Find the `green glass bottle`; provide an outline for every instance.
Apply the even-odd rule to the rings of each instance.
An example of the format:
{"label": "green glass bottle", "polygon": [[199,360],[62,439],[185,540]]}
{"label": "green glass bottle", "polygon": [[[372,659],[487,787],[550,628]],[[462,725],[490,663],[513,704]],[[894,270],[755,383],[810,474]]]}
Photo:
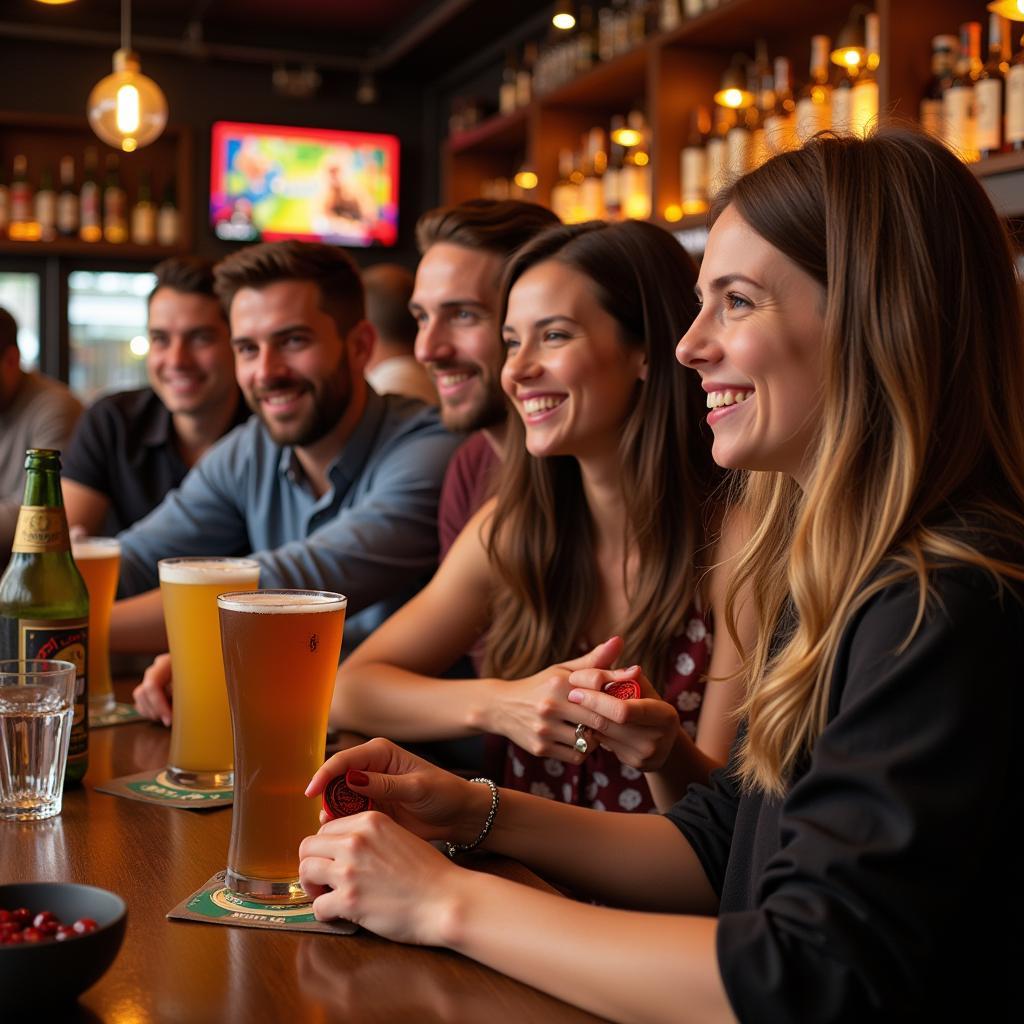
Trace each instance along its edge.
{"label": "green glass bottle", "polygon": [[60,451],[45,449],[29,449],[26,454],[26,483],[9,564],[0,581],[0,659],[58,659],[73,662],[77,670],[75,705],[65,781],[65,785],[80,782],[86,771],[88,760],[88,693],[86,673],[88,640],[88,593],[82,577],[72,557],[68,527],[63,506],[60,478]]}

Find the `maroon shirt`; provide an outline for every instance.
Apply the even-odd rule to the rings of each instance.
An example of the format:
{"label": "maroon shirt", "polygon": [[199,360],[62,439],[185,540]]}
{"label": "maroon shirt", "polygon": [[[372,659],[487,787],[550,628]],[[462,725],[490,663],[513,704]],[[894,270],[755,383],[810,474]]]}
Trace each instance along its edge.
{"label": "maroon shirt", "polygon": [[440,545],[439,561],[443,560],[453,543],[472,516],[493,493],[500,459],[484,432],[478,431],[469,436],[457,450],[449,464],[443,484],[438,508],[438,526]]}

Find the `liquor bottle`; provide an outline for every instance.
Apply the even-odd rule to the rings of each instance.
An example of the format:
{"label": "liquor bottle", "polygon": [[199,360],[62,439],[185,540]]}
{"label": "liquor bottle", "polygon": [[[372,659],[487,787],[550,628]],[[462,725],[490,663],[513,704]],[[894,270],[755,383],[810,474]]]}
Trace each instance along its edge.
{"label": "liquor bottle", "polygon": [[769,155],[797,148],[798,144],[796,129],[796,104],[793,96],[791,69],[789,59],[785,57],[777,57],[774,62],[774,107],[764,115],[764,128],[767,148]]}
{"label": "liquor bottle", "polygon": [[538,44],[532,41],[525,44],[523,58],[519,68],[516,73],[516,107],[528,106],[531,101],[533,93],[533,75],[538,56]]}
{"label": "liquor bottle", "polygon": [[831,90],[828,80],[829,72],[830,37],[824,35],[815,35],[811,41],[810,79],[801,91],[796,107],[796,128],[798,141],[802,144],[818,132],[832,127]]}
{"label": "liquor bottle", "polygon": [[85,160],[83,181],[80,193],[80,222],[79,235],[82,240],[88,242],[97,242],[102,239],[100,190],[97,178],[97,151],[95,147],[87,147],[85,151]]}
{"label": "liquor bottle", "polygon": [[56,214],[57,230],[60,235],[66,237],[73,237],[77,235],[79,230],[79,198],[74,188],[74,157],[67,155],[60,160],[60,190],[57,197],[57,207]]}
{"label": "liquor bottle", "polygon": [[749,169],[755,169],[768,159],[769,153],[764,122],[773,110],[775,104],[774,75],[768,55],[767,43],[760,38],[755,45],[755,60],[753,72],[755,102],[747,111],[747,123],[750,135]]}
{"label": "liquor bottle", "polygon": [[940,140],[944,138],[943,121],[943,95],[951,82],[958,49],[957,37],[950,35],[938,35],[932,38],[931,78],[927,84],[920,105],[920,120],[923,129],[935,138]]}
{"label": "liquor bottle", "polygon": [[517,71],[513,53],[510,49],[507,54],[502,74],[502,80],[499,89],[499,113],[503,115],[513,112],[517,105],[517,87],[516,83]]}
{"label": "liquor bottle", "polygon": [[605,218],[606,214],[604,198],[603,177],[607,170],[607,155],[604,130],[598,126],[590,130],[587,137],[585,157],[583,167],[583,180],[580,186],[580,204],[584,220],[600,220]]}
{"label": "liquor bottle", "polygon": [[[736,120],[728,131],[727,144],[726,170],[730,178],[738,178],[752,169],[753,146],[752,128],[756,127],[758,118],[756,102],[749,107],[738,109]],[[757,96],[758,89],[755,78],[754,68],[752,66],[748,72],[747,90]]]}
{"label": "liquor bottle", "polygon": [[610,61],[615,54],[615,13],[610,6],[600,7],[598,14],[598,55],[601,61]]}
{"label": "liquor bottle", "polygon": [[551,207],[556,216],[564,223],[569,223],[577,204],[576,195],[576,184],[572,181],[573,167],[573,154],[570,148],[562,148],[559,153],[559,177],[552,190]]}
{"label": "liquor bottle", "polygon": [[1019,49],[1012,59],[1006,77],[1006,116],[1005,120],[1006,140],[1009,146],[1016,151],[1024,150],[1024,35],[1021,36]]}
{"label": "liquor bottle", "polygon": [[632,47],[630,36],[630,0],[613,0],[613,54],[617,56],[629,51]]}
{"label": "liquor bottle", "polygon": [[683,0],[684,8],[684,12],[687,18],[694,18],[700,15],[704,10],[707,5],[701,0]]}
{"label": "liquor bottle", "polygon": [[88,642],[88,594],[84,581],[72,558],[60,482],[60,452],[48,449],[29,449],[26,454],[26,482],[9,564],[0,581],[0,658],[70,660],[76,667],[75,704],[65,780],[65,785],[82,780],[88,764],[88,690],[86,673]]}
{"label": "liquor bottle", "polygon": [[4,176],[2,165],[0,165],[0,239],[7,237],[10,223],[10,191]]}
{"label": "liquor bottle", "polygon": [[711,200],[722,187],[728,176],[728,134],[737,117],[736,111],[718,106],[715,111],[714,129],[706,145],[708,195]]}
{"label": "liquor bottle", "polygon": [[943,97],[943,113],[946,144],[967,162],[975,162],[978,158],[976,135],[975,83],[981,69],[980,50],[980,22],[968,22],[960,26],[960,51],[954,76]]}
{"label": "liquor bottle", "polygon": [[584,4],[581,8],[577,24],[578,28],[574,58],[575,74],[582,74],[591,69],[598,59],[597,50],[597,34],[595,29],[593,7]]}
{"label": "liquor bottle", "polygon": [[16,154],[13,163],[13,171],[10,188],[10,215],[9,236],[11,240],[26,241],[34,241],[39,239],[39,226],[34,214],[33,190],[27,176],[27,157],[23,154]]}
{"label": "liquor bottle", "polygon": [[174,181],[169,179],[166,183],[157,217],[156,236],[158,245],[168,247],[177,245],[180,237],[180,218],[176,203],[176,195]]}
{"label": "liquor bottle", "polygon": [[661,0],[659,7],[658,28],[660,32],[670,32],[678,28],[681,22],[680,0]]}
{"label": "liquor bottle", "polygon": [[110,243],[119,244],[127,241],[128,235],[127,208],[127,195],[120,182],[118,158],[115,154],[108,154],[106,161],[106,178],[103,193],[103,239]]}
{"label": "liquor bottle", "polygon": [[620,220],[622,216],[621,185],[621,172],[626,148],[614,140],[614,136],[617,130],[626,124],[623,115],[615,115],[611,120],[608,166],[602,179],[605,218],[610,221]]}
{"label": "liquor bottle", "polygon": [[631,0],[629,16],[629,48],[632,49],[642,45],[647,34],[647,21],[648,9],[647,0]]}
{"label": "liquor bottle", "polygon": [[711,126],[710,112],[707,107],[701,106],[691,112],[689,132],[686,143],[681,153],[681,208],[684,215],[700,214],[708,210],[708,174],[706,146]]}
{"label": "liquor bottle", "polygon": [[981,70],[975,84],[976,122],[976,146],[982,159],[1002,152],[1004,141],[1004,99],[1005,77],[1003,69],[1006,59],[1008,21],[994,12],[989,18],[989,44],[988,61]]}
{"label": "liquor bottle", "polygon": [[879,108],[879,87],[876,75],[879,59],[880,47],[878,14],[868,12],[865,16],[866,61],[853,83],[851,101],[851,130],[860,137],[864,137],[877,123]]}
{"label": "liquor bottle", "polygon": [[647,139],[647,132],[643,112],[634,109],[628,116],[628,126],[640,133],[640,141],[626,150],[620,180],[622,212],[626,219],[646,219],[650,217],[652,205],[651,170]]}
{"label": "liquor bottle", "polygon": [[131,239],[134,244],[141,245],[152,245],[156,237],[156,230],[157,210],[152,198],[149,172],[143,169],[140,173],[140,179],[136,201],[132,209],[131,218]]}
{"label": "liquor bottle", "polygon": [[46,166],[40,174],[40,182],[34,198],[34,213],[39,232],[39,239],[43,241],[51,241],[56,238],[57,230],[56,224],[57,216],[57,194],[54,187],[54,177],[52,168]]}

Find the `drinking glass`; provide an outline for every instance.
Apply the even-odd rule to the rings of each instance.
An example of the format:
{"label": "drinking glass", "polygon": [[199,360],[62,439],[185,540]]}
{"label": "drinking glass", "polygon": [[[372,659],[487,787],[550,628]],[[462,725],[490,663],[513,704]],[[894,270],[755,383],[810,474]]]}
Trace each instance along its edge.
{"label": "drinking glass", "polygon": [[76,686],[76,666],[68,661],[32,659],[0,661],[0,820],[32,821],[53,817],[60,813]]}
{"label": "drinking glass", "polygon": [[309,901],[298,879],[298,848],[302,839],[319,828],[319,802],[305,797],[304,789],[324,758],[328,715],[340,653],[347,597],[321,591],[271,590],[222,594],[218,597],[224,662],[234,739],[235,791],[226,885],[247,898],[275,904]]}
{"label": "drinking glass", "polygon": [[216,596],[226,591],[257,590],[260,564],[253,559],[197,557],[166,559],[157,562],[169,646],[173,682],[172,725],[168,773],[177,784],[197,788],[226,788],[233,784],[232,732],[225,682]]}
{"label": "drinking glass", "polygon": [[84,537],[72,541],[72,554],[86,585],[89,594],[88,703],[90,713],[94,715],[112,711],[115,705],[110,666],[109,643],[110,618],[118,584],[121,548],[118,539],[103,537]]}

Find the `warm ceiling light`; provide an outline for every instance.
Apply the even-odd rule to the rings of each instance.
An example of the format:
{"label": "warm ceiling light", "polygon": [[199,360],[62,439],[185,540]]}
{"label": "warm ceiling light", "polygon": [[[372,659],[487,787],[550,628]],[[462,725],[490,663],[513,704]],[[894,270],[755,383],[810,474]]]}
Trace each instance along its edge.
{"label": "warm ceiling light", "polygon": [[519,188],[529,191],[536,188],[539,180],[537,174],[524,165],[514,176],[514,182]]}
{"label": "warm ceiling light", "polygon": [[561,2],[556,3],[554,12],[552,16],[552,23],[555,28],[565,31],[572,29],[576,23],[576,19],[573,12],[570,0],[561,0]]}
{"label": "warm ceiling light", "polygon": [[714,100],[717,105],[731,109],[739,109],[751,106],[754,101],[754,97],[747,87],[746,65],[749,60],[744,54],[736,54],[723,76],[719,90],[714,95]]}
{"label": "warm ceiling light", "polygon": [[867,50],[865,26],[865,16],[868,10],[862,5],[858,4],[851,10],[848,20],[837,36],[835,48],[831,52],[830,57],[833,63],[845,68],[858,68],[866,62],[868,54]]}
{"label": "warm ceiling light", "polygon": [[627,148],[635,146],[642,141],[642,134],[634,128],[623,126],[612,130],[611,137],[612,141]]}
{"label": "warm ceiling light", "polygon": [[154,81],[141,73],[138,56],[130,48],[130,0],[122,0],[122,46],[113,55],[113,73],[102,79],[92,90],[87,101],[87,112],[90,125],[97,136],[106,143],[127,152],[131,152],[154,141],[164,130],[167,120],[167,103],[162,91]]}
{"label": "warm ceiling light", "polygon": [[76,1],[74,0],[36,0],[36,2],[48,5],[52,5],[54,6],[61,5],[65,5]]}
{"label": "warm ceiling light", "polygon": [[1014,21],[1024,21],[1024,0],[995,0],[987,5],[987,10]]}

